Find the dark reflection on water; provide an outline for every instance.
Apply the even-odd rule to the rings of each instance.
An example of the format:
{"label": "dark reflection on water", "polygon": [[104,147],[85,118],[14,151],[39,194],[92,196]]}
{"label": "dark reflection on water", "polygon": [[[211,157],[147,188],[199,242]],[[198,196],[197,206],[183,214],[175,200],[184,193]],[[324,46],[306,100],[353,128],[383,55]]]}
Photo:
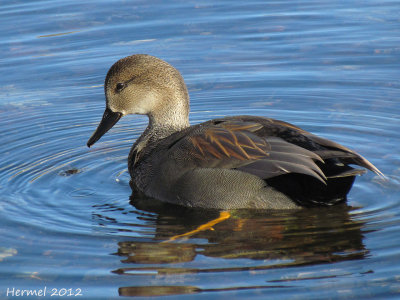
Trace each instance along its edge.
{"label": "dark reflection on water", "polygon": [[[161,203],[151,199],[133,199],[130,204],[144,212],[156,213],[154,225],[154,239],[129,239],[119,242],[117,255],[121,257],[121,262],[127,266],[112,271],[113,273],[126,276],[138,275],[145,276],[157,275],[172,276],[189,274],[235,272],[245,272],[329,263],[350,260],[361,260],[368,256],[369,252],[363,243],[363,235],[367,232],[362,221],[352,220],[349,213],[353,208],[345,204],[327,208],[316,208],[291,211],[261,211],[241,210],[231,211],[231,217],[209,228],[195,232],[198,227],[219,217],[219,211],[195,210]],[[121,296],[148,296],[196,293],[208,291],[217,291],[280,287],[278,280],[268,282],[265,286],[233,287],[210,289],[204,289],[194,286],[179,285],[151,286],[153,285],[122,287],[118,291]],[[198,255],[207,257],[228,259],[232,261],[228,266],[200,267],[185,267],[181,264],[195,261]],[[242,259],[263,260],[262,264],[235,267],[233,260]],[[193,232],[190,236],[174,239],[175,236],[181,236],[188,232]],[[290,282],[291,278],[281,282]],[[314,277],[301,279],[317,279]]]}

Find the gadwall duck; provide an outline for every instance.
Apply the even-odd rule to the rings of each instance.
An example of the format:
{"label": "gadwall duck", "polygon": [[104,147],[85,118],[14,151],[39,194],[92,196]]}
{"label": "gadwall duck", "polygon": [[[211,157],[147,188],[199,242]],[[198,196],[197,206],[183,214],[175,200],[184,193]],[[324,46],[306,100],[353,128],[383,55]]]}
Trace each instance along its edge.
{"label": "gadwall duck", "polygon": [[189,95],[183,79],[179,72],[167,62],[149,55],[137,54],[119,60],[108,71],[105,81],[106,108],[100,124],[87,143],[89,148],[99,139],[123,116],[129,114],[148,115],[149,125],[132,147],[128,159],[128,167],[131,177],[131,186],[134,192],[165,202],[190,207],[225,209],[255,208],[260,209],[292,209],[304,206],[323,205],[331,205],[345,200],[356,176],[365,172],[365,170],[352,168],[350,164],[357,165],[370,170],[381,176],[382,174],[377,168],[359,154],[335,142],[319,137],[291,124],[270,118],[251,116],[239,116],[220,118],[190,126],[189,121]]}

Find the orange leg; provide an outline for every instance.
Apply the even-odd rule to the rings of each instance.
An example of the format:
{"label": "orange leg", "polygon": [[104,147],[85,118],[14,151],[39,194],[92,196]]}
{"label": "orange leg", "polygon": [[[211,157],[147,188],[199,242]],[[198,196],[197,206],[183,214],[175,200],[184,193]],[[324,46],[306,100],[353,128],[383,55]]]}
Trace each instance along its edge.
{"label": "orange leg", "polygon": [[229,218],[230,218],[231,214],[227,211],[221,211],[219,217],[199,226],[196,229],[189,232],[183,233],[185,234],[176,235],[161,243],[170,242],[179,239],[189,237],[199,232],[207,230],[214,230],[213,226]]}

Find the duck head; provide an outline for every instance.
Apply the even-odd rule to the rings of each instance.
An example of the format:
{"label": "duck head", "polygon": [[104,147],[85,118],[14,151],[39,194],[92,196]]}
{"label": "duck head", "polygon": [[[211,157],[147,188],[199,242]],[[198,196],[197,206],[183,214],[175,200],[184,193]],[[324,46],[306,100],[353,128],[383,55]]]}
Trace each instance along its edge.
{"label": "duck head", "polygon": [[101,121],[97,128],[88,141],[86,146],[90,147],[118,122],[122,116],[129,114],[139,114],[149,116],[149,128],[167,128],[176,131],[189,126],[189,98],[186,86],[181,75],[174,67],[162,60],[152,56],[143,54],[137,54],[118,60],[110,69],[107,74],[104,85],[106,101],[106,108]]}

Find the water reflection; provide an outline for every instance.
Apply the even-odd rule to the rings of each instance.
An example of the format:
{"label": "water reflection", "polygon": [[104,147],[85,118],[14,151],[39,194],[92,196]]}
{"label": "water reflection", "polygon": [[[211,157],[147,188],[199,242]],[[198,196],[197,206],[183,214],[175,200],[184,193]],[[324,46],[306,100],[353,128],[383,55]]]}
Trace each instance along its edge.
{"label": "water reflection", "polygon": [[[132,199],[131,203],[135,208],[145,212],[157,214],[153,223],[154,235],[153,239],[128,239],[119,243],[117,255],[121,257],[121,262],[127,266],[113,271],[114,273],[126,276],[138,275],[143,276],[155,275],[170,276],[216,272],[234,272],[263,270],[362,259],[369,254],[363,243],[364,223],[352,219],[350,211],[353,209],[345,204],[332,207],[313,208],[294,211],[252,211],[240,210],[231,212],[231,217],[217,224],[210,229],[196,232],[189,237],[171,240],[175,236],[181,236],[187,232],[195,232],[198,227],[218,217],[220,212],[185,208],[161,203],[152,199]],[[121,296],[145,296],[183,294],[203,292],[206,290],[190,285],[154,285],[143,286],[120,287],[119,292]],[[199,265],[192,266],[198,255],[231,260],[242,259],[252,259],[254,264],[237,266],[234,262],[218,266]],[[270,282],[265,288],[275,287],[276,282]],[[232,288],[239,289],[244,287]]]}

